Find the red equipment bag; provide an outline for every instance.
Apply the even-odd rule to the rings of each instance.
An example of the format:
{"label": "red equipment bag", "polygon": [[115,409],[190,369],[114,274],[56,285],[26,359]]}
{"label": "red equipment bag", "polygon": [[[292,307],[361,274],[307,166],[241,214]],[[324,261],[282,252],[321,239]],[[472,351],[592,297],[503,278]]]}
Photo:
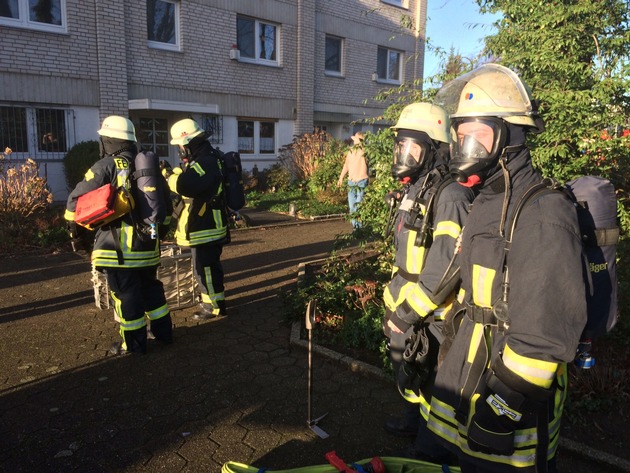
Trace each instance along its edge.
{"label": "red equipment bag", "polygon": [[104,186],[89,192],[83,195],[78,198],[75,213],[75,222],[80,225],[92,230],[112,221],[127,213],[130,209],[130,204],[127,195],[123,190],[119,190],[111,184],[105,184]]}

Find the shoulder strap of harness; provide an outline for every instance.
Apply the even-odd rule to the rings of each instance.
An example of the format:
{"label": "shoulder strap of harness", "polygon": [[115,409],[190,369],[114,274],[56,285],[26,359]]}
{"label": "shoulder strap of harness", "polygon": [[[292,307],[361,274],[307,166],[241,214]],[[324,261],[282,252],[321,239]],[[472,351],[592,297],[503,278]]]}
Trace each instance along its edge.
{"label": "shoulder strap of harness", "polygon": [[441,193],[453,180],[451,176],[446,172],[446,168],[442,166],[438,166],[429,172],[426,177],[421,190],[417,195],[415,201],[414,208],[418,207],[418,203],[425,202],[425,211],[422,225],[416,239],[415,246],[426,246],[430,232],[433,228],[434,220],[434,208],[439,199]]}

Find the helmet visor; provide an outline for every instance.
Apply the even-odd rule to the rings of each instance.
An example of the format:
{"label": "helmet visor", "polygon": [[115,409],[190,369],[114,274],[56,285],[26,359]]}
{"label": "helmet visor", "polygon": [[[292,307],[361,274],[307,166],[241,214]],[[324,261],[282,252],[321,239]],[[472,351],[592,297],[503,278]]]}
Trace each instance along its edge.
{"label": "helmet visor", "polygon": [[504,117],[515,116],[529,117],[538,113],[533,111],[529,89],[513,71],[503,66],[496,64],[486,64],[449,82],[438,91],[435,98],[435,103],[441,106],[450,114],[451,118],[465,116],[500,116]]}

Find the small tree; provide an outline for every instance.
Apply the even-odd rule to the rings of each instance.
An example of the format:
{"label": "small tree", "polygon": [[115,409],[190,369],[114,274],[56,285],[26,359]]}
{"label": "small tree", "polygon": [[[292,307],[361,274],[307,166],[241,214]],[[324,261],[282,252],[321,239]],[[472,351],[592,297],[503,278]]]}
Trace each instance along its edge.
{"label": "small tree", "polygon": [[279,161],[292,173],[294,180],[299,181],[307,180],[316,172],[320,159],[327,154],[329,145],[332,139],[331,135],[321,129],[311,134],[304,134],[300,136],[296,136],[291,143],[282,147],[279,153]]}
{"label": "small tree", "polygon": [[317,168],[308,181],[308,191],[319,200],[331,203],[338,203],[347,202],[346,197],[345,189],[340,189],[336,187],[338,177],[343,167],[348,146],[344,143],[331,137],[326,144],[326,153],[319,158]]}
{"label": "small tree", "polygon": [[630,121],[630,69],[628,60],[630,56],[629,13],[626,0],[568,0],[549,2],[530,0],[476,0],[484,12],[503,13],[503,17],[497,22],[498,34],[486,38],[487,50],[505,65],[515,70],[533,90],[534,97],[542,102],[540,107],[547,129],[543,134],[530,137],[534,163],[546,174],[564,180],[583,174],[596,174],[611,179],[618,191],[624,228],[629,229],[630,166],[627,159],[630,138],[619,131],[627,128]]}
{"label": "small tree", "polygon": [[49,189],[45,178],[39,176],[39,171],[36,162],[29,158],[24,163],[11,162],[9,158],[12,151],[7,147],[0,156],[0,223],[7,224],[20,225],[24,219],[44,210],[52,203],[53,197]]}
{"label": "small tree", "polygon": [[90,168],[95,163],[99,160],[99,145],[97,141],[86,141],[78,143],[68,150],[64,158],[64,171],[68,188],[70,190],[74,189],[78,183],[82,181],[85,174]]}

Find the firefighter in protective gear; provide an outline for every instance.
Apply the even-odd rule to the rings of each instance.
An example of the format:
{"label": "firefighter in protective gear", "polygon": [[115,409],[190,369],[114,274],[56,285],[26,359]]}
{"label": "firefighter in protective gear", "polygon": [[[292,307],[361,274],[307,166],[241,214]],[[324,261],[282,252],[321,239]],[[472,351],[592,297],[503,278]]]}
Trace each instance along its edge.
{"label": "firefighter in protective gear", "polygon": [[183,170],[177,168],[168,178],[169,189],[182,196],[181,209],[174,211],[179,216],[175,237],[178,245],[191,248],[195,276],[201,292],[201,303],[199,309],[193,316],[198,321],[227,315],[224,290],[224,273],[220,259],[223,246],[229,239],[226,207],[223,192],[223,174],[220,156],[207,140],[208,135],[193,119],[184,119],[175,123],[171,128],[171,144],[178,146],[180,157],[183,163]]}
{"label": "firefighter in protective gear", "polygon": [[395,250],[393,277],[384,290],[384,300],[386,307],[384,326],[385,335],[389,338],[389,354],[397,376],[399,390],[408,403],[403,419],[390,420],[384,427],[393,434],[415,436],[414,444],[407,449],[404,455],[427,460],[442,460],[446,454],[426,429],[431,386],[434,379],[440,338],[440,328],[446,308],[451,304],[458,280],[457,274],[451,271],[457,241],[475,193],[459,185],[449,177],[447,167],[450,139],[449,117],[443,109],[430,103],[414,103],[404,108],[394,128],[395,140],[392,170],[393,177],[403,183],[402,199],[394,218],[393,231]]}
{"label": "firefighter in protective gear", "polygon": [[[172,322],[162,283],[157,277],[157,270],[160,260],[159,239],[147,239],[137,230],[132,213],[127,214],[97,229],[91,258],[94,268],[105,273],[114,303],[122,342],[114,344],[110,351],[112,354],[145,353],[147,349],[147,316],[150,322],[150,330],[158,341],[168,344],[172,342]],[[131,179],[134,159],[137,153],[135,130],[131,120],[120,116],[106,117],[98,131],[101,157],[86,173],[83,181],[78,184],[68,197],[65,215],[73,239],[79,228],[74,221],[76,205],[79,197],[104,185],[111,184],[132,194]],[[161,224],[164,228],[168,227],[170,216]],[[170,202],[166,194],[164,200]]]}
{"label": "firefighter in protective gear", "polygon": [[504,239],[515,205],[528,189],[541,182],[541,176],[532,166],[526,139],[527,133],[543,131],[543,124],[528,88],[514,72],[500,65],[486,64],[452,81],[438,92],[435,101],[453,108],[450,125],[456,137],[452,147],[450,171],[462,185],[480,188],[463,232],[459,259],[464,312],[456,324],[457,331],[437,374],[430,408],[429,427],[459,459],[462,472],[534,472],[555,471],[555,455],[559,440],[560,420],[567,391],[567,363],[573,360],[586,317],[585,289],[582,276],[580,235],[576,214],[570,201],[560,193],[546,193],[534,198],[523,209],[508,245]]}

